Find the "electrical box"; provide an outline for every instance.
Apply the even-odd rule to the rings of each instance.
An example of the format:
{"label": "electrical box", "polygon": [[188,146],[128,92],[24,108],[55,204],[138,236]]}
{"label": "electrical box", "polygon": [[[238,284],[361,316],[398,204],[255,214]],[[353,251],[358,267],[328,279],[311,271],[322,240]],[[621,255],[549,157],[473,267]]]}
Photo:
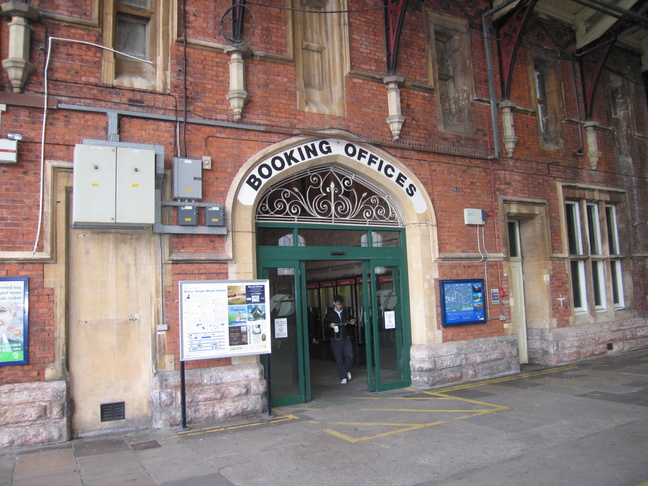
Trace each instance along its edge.
{"label": "electrical box", "polygon": [[179,206],[178,209],[178,224],[182,226],[197,226],[197,212],[196,207],[192,206]]}
{"label": "electrical box", "polygon": [[206,226],[224,226],[223,208],[220,206],[213,206],[211,207],[205,207],[205,222]]}
{"label": "electrical box", "polygon": [[73,225],[152,225],[155,221],[155,150],[120,147],[77,144],[74,151],[73,188]]}
{"label": "electrical box", "polygon": [[485,225],[486,219],[486,212],[480,209],[464,208],[464,223],[467,225]]}
{"label": "electrical box", "polygon": [[17,148],[18,144],[17,140],[5,139],[0,139],[0,162],[11,163],[17,163]]}
{"label": "electrical box", "polygon": [[173,192],[172,197],[180,199],[202,199],[202,159],[179,158],[177,157],[173,159]]}

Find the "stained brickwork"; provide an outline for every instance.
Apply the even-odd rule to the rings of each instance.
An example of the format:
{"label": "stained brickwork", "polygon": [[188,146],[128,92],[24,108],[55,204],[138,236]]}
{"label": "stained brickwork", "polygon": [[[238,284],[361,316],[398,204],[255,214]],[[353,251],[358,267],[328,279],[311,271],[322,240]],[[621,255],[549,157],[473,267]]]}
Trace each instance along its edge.
{"label": "stained brickwork", "polygon": [[[203,171],[203,200],[224,205],[233,203],[233,186],[253,158],[276,144],[298,136],[326,137],[324,130],[383,149],[412,173],[427,194],[436,219],[427,223],[433,228],[430,279],[415,284],[438,296],[440,279],[485,278],[490,288],[501,290],[501,304],[490,306],[487,324],[442,328],[439,299],[433,301],[434,310],[413,334],[412,378],[420,388],[519,371],[511,310],[524,301],[524,295],[512,300],[507,227],[508,215],[503,212],[502,199],[526,201],[547,207],[547,233],[523,241],[523,247],[546,237],[542,266],[547,291],[545,328],[530,331],[528,356],[533,363],[553,364],[607,353],[606,343],[614,341],[618,350],[648,345],[648,262],[647,188],[648,106],[640,54],[622,45],[615,45],[601,76],[592,116],[600,158],[595,166],[590,160],[585,136],[582,79],[576,60],[576,38],[571,26],[537,15],[530,20],[514,65],[511,93],[516,144],[513,156],[495,159],[488,81],[491,76],[500,102],[501,72],[488,70],[480,18],[491,2],[410,2],[401,34],[399,50],[400,106],[405,120],[398,142],[392,140],[388,125],[384,12],[371,2],[347,2],[349,68],[345,76],[346,116],[332,116],[298,110],[296,70],[291,34],[296,27],[284,1],[273,0],[249,7],[257,20],[244,56],[247,100],[241,122],[235,122],[228,99],[231,60],[218,29],[232,2],[171,1],[177,15],[163,23],[169,34],[166,44],[159,47],[171,67],[164,75],[170,90],[152,91],[102,83],[105,51],[88,43],[103,44],[100,1],[31,0],[42,16],[32,23],[30,61],[35,67],[21,94],[12,94],[6,73],[0,74],[1,133],[21,132],[17,164],[0,163],[0,277],[29,277],[29,365],[0,367],[0,388],[65,379],[66,305],[75,285],[65,280],[66,236],[70,222],[63,219],[70,200],[47,176],[49,163],[72,163],[75,143],[119,137],[120,142],[164,147],[164,194],[168,196],[173,156],[211,157],[212,169]],[[610,313],[579,316],[574,312],[562,191],[565,185],[593,188],[605,200],[606,192],[623,193],[619,219],[626,307]],[[152,335],[160,323],[169,327],[158,334],[154,344],[156,424],[168,424],[178,420],[161,409],[177,402],[177,382],[171,376],[180,366],[178,282],[188,280],[223,280],[256,259],[252,249],[243,262],[232,257],[232,235],[171,234],[160,237],[159,298],[154,304]],[[467,20],[473,93],[468,125],[463,135],[441,130],[437,122],[438,109],[429,69],[430,57],[426,26],[430,13]],[[243,373],[228,359],[191,362],[187,367],[205,369],[204,376],[218,375],[233,395],[228,412],[226,395],[196,404],[196,419],[206,420],[262,408],[263,381],[255,366],[246,366]],[[530,58],[539,50],[556,62],[563,113],[560,148],[548,149],[540,142]],[[482,208],[488,217],[483,231],[463,223],[464,208]],[[0,57],[8,58],[9,24],[0,23]],[[200,371],[191,375],[197,394],[209,393],[200,387]],[[626,104],[614,104],[608,88],[616,82],[616,93]],[[177,216],[170,210],[163,215],[164,224],[177,224]],[[65,432],[56,432],[42,441],[65,440]],[[43,105],[46,90],[50,107],[45,123]],[[47,270],[56,267],[55,278],[46,278]],[[496,40],[493,36],[492,56],[497,61]],[[246,28],[250,29],[252,16],[247,12]],[[526,288],[528,300],[537,289]]]}

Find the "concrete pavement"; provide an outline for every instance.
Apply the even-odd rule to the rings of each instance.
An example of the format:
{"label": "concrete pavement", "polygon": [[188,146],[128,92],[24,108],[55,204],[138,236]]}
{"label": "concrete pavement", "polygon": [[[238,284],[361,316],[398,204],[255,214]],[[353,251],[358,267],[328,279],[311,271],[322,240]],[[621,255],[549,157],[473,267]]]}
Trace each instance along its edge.
{"label": "concrete pavement", "polygon": [[627,486],[648,485],[648,348],[554,368],[525,367],[519,375],[423,392],[409,389],[375,393],[366,392],[366,379],[359,368],[350,384],[341,386],[328,363],[311,366],[325,371],[324,377],[313,380],[313,402],[277,409],[272,417],[263,416],[215,424],[190,424],[190,431],[148,429],[83,438],[59,445],[3,451],[0,455],[0,484],[13,486],[50,485],[203,485],[216,486],[405,485],[425,486],[542,484],[547,485]]}

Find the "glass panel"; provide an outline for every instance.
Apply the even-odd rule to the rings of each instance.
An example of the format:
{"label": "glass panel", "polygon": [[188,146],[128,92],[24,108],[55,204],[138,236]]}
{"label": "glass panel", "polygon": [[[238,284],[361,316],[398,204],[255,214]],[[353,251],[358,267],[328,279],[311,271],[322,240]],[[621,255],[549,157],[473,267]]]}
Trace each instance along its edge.
{"label": "glass panel", "polygon": [[610,255],[620,255],[619,249],[618,230],[616,214],[616,206],[606,205],[606,213],[607,225],[608,237],[609,251]]}
{"label": "glass panel", "polygon": [[584,307],[585,301],[583,293],[584,287],[582,284],[583,282],[581,278],[582,274],[581,268],[585,263],[581,261],[571,261],[571,274],[572,286],[573,296],[572,294],[573,301],[573,305],[575,309],[580,309]]}
{"label": "glass panel", "polygon": [[622,284],[622,266],[621,261],[615,260],[611,260],[611,276],[612,280],[613,300],[615,307],[623,307],[624,305],[623,289]]}
{"label": "glass panel", "polygon": [[308,321],[309,343],[313,344],[317,344],[322,341],[325,335],[322,330],[321,313],[320,308],[321,308],[319,288],[318,288],[317,284],[307,285],[307,302],[308,306],[307,310],[308,314]]}
{"label": "glass panel", "polygon": [[148,9],[150,6],[150,0],[117,0],[120,5],[130,6],[132,7]]}
{"label": "glass panel", "polygon": [[577,203],[569,202],[566,205],[569,252],[572,255],[582,255],[582,239],[580,227],[580,218],[579,207]]}
{"label": "glass panel", "polygon": [[546,104],[547,100],[546,89],[546,66],[543,61],[536,59],[534,62],[534,69],[537,101],[538,113],[538,122],[542,133],[546,133],[548,122],[548,116]]}
{"label": "glass panel", "polygon": [[298,355],[301,330],[298,328],[295,289],[295,277],[291,275],[281,275],[277,269],[268,269],[267,277],[269,278],[272,345],[272,352],[270,356],[271,364],[272,400],[301,396],[299,365],[299,355]]}
{"label": "glass panel", "polygon": [[509,256],[512,258],[516,258],[520,256],[519,251],[518,228],[518,221],[508,221],[509,245]]}
{"label": "glass panel", "polygon": [[356,247],[361,247],[362,236],[366,235],[366,231],[362,230],[324,229],[299,229],[300,238],[304,237],[306,246]]}
{"label": "glass panel", "polygon": [[598,205],[594,204],[587,204],[586,211],[587,209],[587,220],[589,236],[590,254],[593,255],[600,255],[602,246],[600,221]]}
{"label": "glass panel", "polygon": [[592,261],[592,280],[594,295],[594,303],[596,307],[600,309],[605,307],[605,293],[604,286],[603,261]]}
{"label": "glass panel", "polygon": [[[369,233],[371,236],[371,247],[400,247],[400,233],[396,231],[370,231]],[[361,246],[365,247],[368,246],[369,236],[365,234],[361,239]]]}
{"label": "glass panel", "polygon": [[147,41],[148,19],[139,17],[118,14],[117,21],[116,50],[141,58],[146,58],[148,54]]}
{"label": "glass panel", "polygon": [[399,267],[375,267],[374,271],[380,270],[384,272],[380,275],[376,275],[376,289],[375,294],[377,314],[375,331],[377,340],[377,347],[378,383],[382,384],[404,379],[404,363],[402,363],[402,350],[403,328],[401,309],[401,298],[398,294],[399,286]]}
{"label": "glass panel", "polygon": [[262,246],[290,246],[295,243],[292,230],[285,228],[257,228],[257,245]]}

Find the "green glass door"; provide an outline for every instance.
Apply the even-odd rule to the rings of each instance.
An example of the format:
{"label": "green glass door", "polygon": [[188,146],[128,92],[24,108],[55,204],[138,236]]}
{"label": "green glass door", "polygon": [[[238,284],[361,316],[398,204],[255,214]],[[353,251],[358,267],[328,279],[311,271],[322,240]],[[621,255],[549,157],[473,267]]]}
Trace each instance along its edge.
{"label": "green glass door", "polygon": [[307,339],[309,330],[304,326],[308,319],[304,313],[305,286],[300,282],[300,263],[295,261],[274,262],[261,268],[261,275],[269,280],[271,328],[271,354],[263,358],[266,369],[266,376],[269,380],[271,403],[274,407],[303,403],[310,400],[309,368]]}
{"label": "green glass door", "polygon": [[365,331],[367,346],[367,376],[369,391],[379,391],[405,387],[410,385],[409,354],[409,316],[407,300],[403,298],[405,286],[401,266],[375,260],[365,262],[363,270],[365,283],[364,304],[366,311]]}
{"label": "green glass door", "polygon": [[354,341],[357,359],[366,359],[368,389],[372,392],[410,386],[409,355],[409,311],[407,295],[406,257],[403,230],[376,228],[352,228],[333,226],[306,226],[264,223],[257,226],[257,275],[270,283],[272,354],[264,359],[269,378],[272,406],[283,406],[311,401],[311,350],[313,359],[332,359],[327,340],[328,331],[322,328],[323,313],[335,294],[341,293],[359,321]]}

